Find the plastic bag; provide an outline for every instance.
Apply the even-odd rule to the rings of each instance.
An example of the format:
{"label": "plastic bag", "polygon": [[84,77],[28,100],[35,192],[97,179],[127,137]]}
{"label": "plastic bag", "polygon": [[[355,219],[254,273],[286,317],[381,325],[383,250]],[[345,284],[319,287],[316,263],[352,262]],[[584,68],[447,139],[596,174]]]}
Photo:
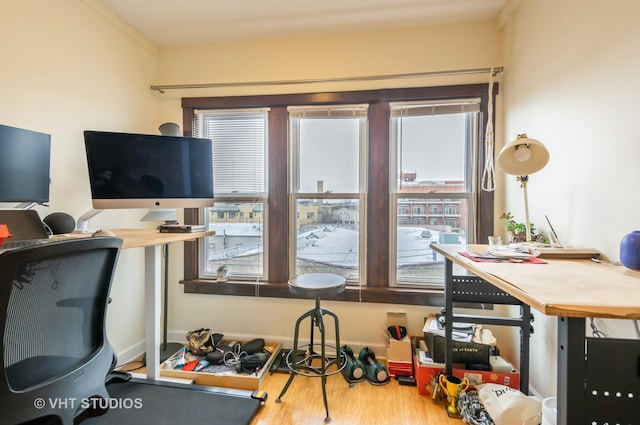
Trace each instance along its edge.
{"label": "plastic bag", "polygon": [[491,417],[496,425],[537,425],[541,423],[542,409],[542,402],[535,397],[527,396],[521,392],[512,388],[502,385],[489,383],[477,385],[478,395],[487,412]]}
{"label": "plastic bag", "polygon": [[465,391],[458,398],[457,407],[463,422],[470,425],[495,425],[495,424],[478,396],[477,391]]}
{"label": "plastic bag", "polygon": [[201,356],[214,350],[213,335],[211,329],[202,328],[194,331],[189,331],[186,336],[188,343],[187,347],[191,353],[197,356]]}

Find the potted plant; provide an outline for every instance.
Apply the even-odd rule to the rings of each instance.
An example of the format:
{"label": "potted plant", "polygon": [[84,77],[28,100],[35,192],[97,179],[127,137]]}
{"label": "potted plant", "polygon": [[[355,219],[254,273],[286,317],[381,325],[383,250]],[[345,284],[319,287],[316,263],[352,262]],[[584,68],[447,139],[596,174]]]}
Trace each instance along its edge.
{"label": "potted plant", "polygon": [[[526,241],[526,224],[521,222],[517,222],[510,212],[506,212],[499,217],[501,225],[507,232],[509,236],[509,243],[520,243]],[[543,235],[536,235],[535,225],[530,222],[530,229],[533,241],[538,241],[545,238]]]}
{"label": "potted plant", "polygon": [[225,282],[229,279],[227,279],[227,274],[228,270],[227,265],[222,265],[217,268],[217,282]]}

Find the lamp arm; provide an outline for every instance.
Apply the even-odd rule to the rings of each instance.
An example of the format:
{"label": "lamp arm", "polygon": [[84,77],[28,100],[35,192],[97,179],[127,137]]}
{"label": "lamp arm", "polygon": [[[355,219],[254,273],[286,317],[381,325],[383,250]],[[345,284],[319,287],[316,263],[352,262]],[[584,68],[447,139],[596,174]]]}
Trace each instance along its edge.
{"label": "lamp arm", "polygon": [[524,195],[525,213],[526,238],[526,242],[531,242],[532,238],[530,225],[529,212],[528,199],[527,188],[528,176],[520,176],[519,178]]}

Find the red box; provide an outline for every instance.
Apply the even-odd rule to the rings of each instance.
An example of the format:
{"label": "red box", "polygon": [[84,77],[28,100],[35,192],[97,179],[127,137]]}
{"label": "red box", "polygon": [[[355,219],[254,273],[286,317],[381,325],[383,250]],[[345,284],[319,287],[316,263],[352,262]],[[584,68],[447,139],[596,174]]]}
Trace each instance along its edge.
{"label": "red box", "polygon": [[413,376],[413,364],[410,360],[409,362],[387,360],[387,364],[389,375],[394,378],[396,375],[409,376]]}
{"label": "red box", "polygon": [[444,366],[441,364],[434,364],[431,366],[422,365],[420,364],[417,356],[414,356],[414,362],[415,378],[417,386],[418,391],[421,395],[425,395],[430,397],[433,395],[431,383],[431,380],[441,372],[444,371]]}
{"label": "red box", "polygon": [[[495,383],[507,386],[519,390],[520,388],[520,376],[519,372],[505,372],[483,371],[454,368],[453,375],[461,378],[466,377],[469,381],[471,387],[484,383]],[[431,380],[440,373],[444,371],[444,365],[437,363],[430,365],[420,364],[417,356],[414,356],[415,377],[418,391],[421,395],[432,396],[432,391]]]}

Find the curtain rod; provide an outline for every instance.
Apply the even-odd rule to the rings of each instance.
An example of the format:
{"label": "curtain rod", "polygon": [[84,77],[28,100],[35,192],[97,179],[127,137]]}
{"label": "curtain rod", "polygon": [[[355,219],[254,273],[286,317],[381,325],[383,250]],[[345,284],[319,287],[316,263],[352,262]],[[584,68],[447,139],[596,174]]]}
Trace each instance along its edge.
{"label": "curtain rod", "polygon": [[443,71],[438,71],[415,73],[362,76],[329,78],[321,79],[288,80],[270,81],[239,82],[221,83],[191,84],[161,85],[151,85],[150,88],[164,94],[164,90],[181,89],[216,88],[239,87],[262,86],[271,86],[294,85],[320,83],[366,81],[387,80],[413,78],[476,74],[491,73],[492,78],[503,71],[503,66],[497,67]]}

